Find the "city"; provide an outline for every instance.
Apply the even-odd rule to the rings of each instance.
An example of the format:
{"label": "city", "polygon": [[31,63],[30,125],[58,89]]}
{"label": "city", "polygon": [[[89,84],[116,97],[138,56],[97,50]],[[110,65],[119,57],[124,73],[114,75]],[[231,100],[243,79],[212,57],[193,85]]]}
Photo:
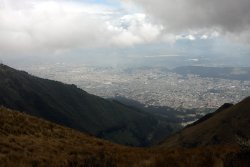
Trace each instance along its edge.
{"label": "city", "polygon": [[81,88],[89,93],[106,98],[113,98],[117,96],[137,101],[147,106],[167,106],[176,109],[189,109],[198,108],[202,109],[209,108],[217,108],[225,103],[236,103],[250,94],[250,81],[244,81],[215,78],[203,78],[196,75],[190,74],[186,76],[171,72],[170,70],[162,68],[148,68],[120,69],[109,67],[92,67],[81,65],[56,64],[58,65],[45,65],[38,67],[27,67],[24,69],[34,75],[45,78],[64,82],[70,84],[74,84]]}

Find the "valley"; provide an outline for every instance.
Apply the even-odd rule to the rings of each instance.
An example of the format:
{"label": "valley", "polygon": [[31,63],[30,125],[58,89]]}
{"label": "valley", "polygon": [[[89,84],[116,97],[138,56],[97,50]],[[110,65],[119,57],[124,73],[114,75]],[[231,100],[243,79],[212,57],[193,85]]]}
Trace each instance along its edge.
{"label": "valley", "polygon": [[108,98],[119,96],[138,101],[148,106],[168,106],[176,109],[179,108],[189,109],[194,108],[216,108],[227,102],[238,102],[249,94],[250,90],[250,80],[234,80],[208,77],[204,78],[191,73],[187,76],[175,73],[170,70],[162,68],[127,68],[123,69],[108,67],[91,67],[83,65],[76,65],[59,64],[55,65],[46,65],[38,67],[26,67],[24,69],[32,74],[45,78],[57,80],[76,85],[90,93],[103,97]]}
{"label": "valley", "polygon": [[[85,133],[81,133],[69,128],[64,127],[32,116],[27,115],[18,111],[14,111],[0,106],[0,163],[4,166],[16,166],[20,167],[33,166],[47,166],[76,167],[81,166],[94,167],[126,167],[131,166],[146,167],[153,167],[164,166],[173,167],[180,166],[206,167],[215,166],[233,167],[240,166],[244,167],[249,165],[249,158],[250,150],[249,141],[241,136],[235,137],[237,131],[242,131],[241,135],[249,136],[249,128],[245,126],[249,119],[249,98],[234,106],[223,107],[212,116],[202,120],[193,125],[178,132],[154,147],[148,148],[141,148],[121,146],[104,140],[98,139]],[[214,142],[212,133],[207,134],[204,130],[208,128],[215,133],[221,131],[217,131],[216,127],[223,127],[220,120],[226,118],[229,120],[225,125],[232,128],[222,133],[227,135]],[[236,114],[246,118],[237,126],[230,120],[236,120],[232,116]],[[209,124],[215,120],[216,124]],[[241,110],[245,111],[241,113],[237,113]],[[207,139],[200,139],[205,136]],[[193,140],[197,143],[194,145]],[[191,132],[191,137],[188,132]]]}
{"label": "valley", "polygon": [[176,0],[38,0],[0,0],[0,167],[250,167],[250,0]]}
{"label": "valley", "polygon": [[[6,166],[59,166],[115,167],[119,166],[123,167],[132,166],[144,167],[169,166],[218,166],[230,167],[235,166],[246,166],[250,163],[248,157],[250,153],[249,138],[249,114],[250,96],[235,105],[227,103],[215,111],[204,116],[200,115],[197,121],[191,119],[190,124],[181,129],[179,125],[184,120],[188,121],[188,115],[193,113],[193,110],[180,111],[167,107],[146,106],[142,103],[121,97],[107,100],[94,95],[89,94],[73,85],[66,84],[56,81],[35,77],[23,71],[19,71],[5,65],[0,64],[0,103],[3,107],[0,107],[0,163]],[[183,113],[184,119],[177,120],[179,113]]]}
{"label": "valley", "polygon": [[[148,108],[152,107],[157,108],[161,108],[161,114],[164,109],[168,118],[167,110],[176,111],[175,118],[183,125],[189,124],[208,113],[214,111],[224,103],[236,103],[250,94],[250,80],[225,79],[223,76],[230,75],[230,70],[224,71],[218,78],[216,71],[220,70],[217,68],[210,68],[214,69],[209,76],[201,76],[191,71],[188,73],[178,73],[178,68],[171,70],[163,67],[153,68],[148,67],[130,68],[97,67],[84,65],[68,64],[59,63],[59,64],[35,66],[21,67],[32,74],[49,79],[58,80],[70,84],[74,84],[90,93],[106,98],[120,100],[123,104],[127,102],[121,99],[128,99],[142,104],[144,108]],[[200,68],[196,70],[205,73],[206,69]],[[133,105],[133,103],[127,103],[127,105]],[[244,75],[250,75],[249,73],[244,73]]]}
{"label": "valley", "polygon": [[0,105],[26,113],[35,116],[93,135],[121,144],[133,146],[148,146],[157,143],[181,127],[174,121],[170,121],[168,118],[125,105],[113,100],[107,100],[97,96],[88,93],[74,85],[46,79],[39,78],[31,75],[26,72],[16,70],[8,66],[1,64],[0,67]]}

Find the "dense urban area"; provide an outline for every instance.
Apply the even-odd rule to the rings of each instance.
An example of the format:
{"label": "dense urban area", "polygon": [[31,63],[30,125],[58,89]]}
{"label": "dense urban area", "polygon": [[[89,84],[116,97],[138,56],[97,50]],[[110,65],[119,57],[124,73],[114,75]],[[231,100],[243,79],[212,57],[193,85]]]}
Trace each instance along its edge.
{"label": "dense urban area", "polygon": [[55,65],[42,65],[38,67],[28,67],[24,68],[32,74],[41,77],[60,81],[71,84],[74,84],[88,92],[105,98],[123,97],[140,102],[146,106],[168,106],[176,109],[181,108],[189,109],[196,108],[216,108],[227,102],[235,103],[241,100],[250,94],[250,81],[231,80],[218,78],[206,78],[191,74],[185,75],[181,75],[164,68],[123,68],[101,67],[91,67],[83,65],[75,65],[57,64]]}

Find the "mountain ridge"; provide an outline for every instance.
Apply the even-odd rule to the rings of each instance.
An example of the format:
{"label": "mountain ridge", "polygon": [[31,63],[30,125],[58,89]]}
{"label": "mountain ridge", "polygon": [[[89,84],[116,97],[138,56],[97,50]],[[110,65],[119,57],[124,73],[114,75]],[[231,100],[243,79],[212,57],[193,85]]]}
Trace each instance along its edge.
{"label": "mountain ridge", "polygon": [[185,166],[200,167],[200,166],[209,167],[226,166],[224,167],[241,166],[245,166],[249,165],[248,152],[242,152],[239,147],[230,145],[222,146],[210,146],[186,149],[180,148],[176,148],[167,150],[163,148],[156,147],[150,148],[143,148],[129,147],[116,144],[89,135],[45,120],[16,111],[11,110],[0,106],[0,164],[3,166],[15,166],[19,167],[38,166],[59,166],[64,167],[75,166],[82,166],[91,167],[95,166],[102,167],[129,167],[133,166],[142,167],[154,167],[158,166],[179,167]]}
{"label": "mountain ridge", "polygon": [[[124,105],[89,94],[73,85],[66,84],[56,81],[38,78],[28,74],[27,72],[16,70],[5,65],[0,65],[0,104],[9,108],[21,111],[37,117],[43,118],[56,123],[101,137],[118,143],[137,146],[143,146],[151,144],[153,142],[157,142],[167,135],[173,132],[174,127],[162,118],[157,117],[139,110],[135,110]],[[148,138],[150,134],[153,138]]]}
{"label": "mountain ridge", "polygon": [[167,148],[180,147],[189,148],[205,146],[210,145],[224,145],[222,144],[238,145],[237,141],[237,137],[249,139],[250,137],[250,124],[249,126],[250,118],[250,97],[248,97],[243,100],[235,105],[227,104],[227,107],[220,108],[213,114],[209,117],[207,119],[201,118],[202,121],[198,120],[194,125],[190,125],[176,133],[170,136],[158,146]]}

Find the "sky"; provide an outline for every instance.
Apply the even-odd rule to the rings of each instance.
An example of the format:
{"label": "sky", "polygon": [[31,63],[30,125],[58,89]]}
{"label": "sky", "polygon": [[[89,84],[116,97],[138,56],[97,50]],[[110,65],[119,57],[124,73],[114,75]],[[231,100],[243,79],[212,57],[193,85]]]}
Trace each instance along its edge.
{"label": "sky", "polygon": [[187,60],[192,60],[197,63],[201,57],[204,59],[218,59],[222,58],[242,61],[244,66],[246,66],[245,60],[249,60],[250,46],[250,0],[244,0],[174,0],[95,0],[0,0],[0,59],[5,61],[16,60],[16,61],[41,58],[44,60],[59,59],[66,61],[70,59],[93,60],[104,61],[115,63],[134,57],[155,58],[174,57],[170,55],[185,56]]}

